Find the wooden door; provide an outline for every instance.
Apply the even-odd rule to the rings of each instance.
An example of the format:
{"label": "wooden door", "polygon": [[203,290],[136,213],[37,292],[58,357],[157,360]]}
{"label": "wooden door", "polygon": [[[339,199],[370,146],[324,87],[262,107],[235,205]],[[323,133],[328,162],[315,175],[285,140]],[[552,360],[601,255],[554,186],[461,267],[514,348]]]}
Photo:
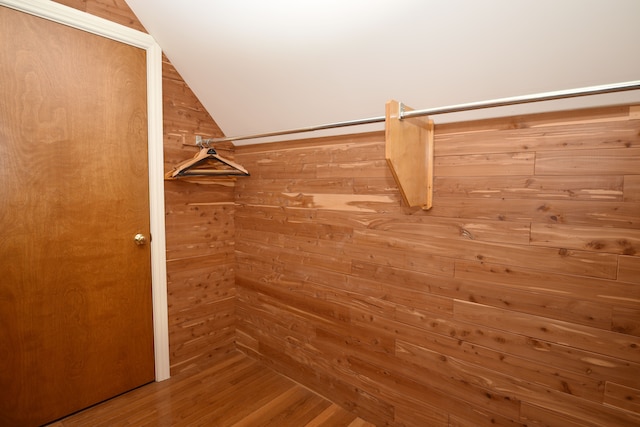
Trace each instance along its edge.
{"label": "wooden door", "polygon": [[149,215],[146,98],[146,51],[0,6],[0,425],[22,426],[43,424],[154,380],[154,370],[150,256],[150,245],[136,245],[133,238],[138,232],[149,238]]}

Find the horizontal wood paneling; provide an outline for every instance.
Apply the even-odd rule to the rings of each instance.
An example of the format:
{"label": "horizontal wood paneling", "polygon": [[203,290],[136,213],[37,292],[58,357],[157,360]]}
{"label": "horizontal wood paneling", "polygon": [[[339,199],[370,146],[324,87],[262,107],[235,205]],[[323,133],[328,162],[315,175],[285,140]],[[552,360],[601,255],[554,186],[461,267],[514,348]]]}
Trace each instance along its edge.
{"label": "horizontal wood paneling", "polygon": [[637,321],[640,317],[640,308],[614,307],[612,311],[612,330],[625,334],[640,336],[640,322]]}
{"label": "horizontal wood paneling", "polygon": [[172,373],[177,373],[195,364],[204,363],[218,352],[231,351],[235,346],[235,247],[233,187],[225,185],[201,184],[173,181],[165,184],[168,295],[170,356]]}
{"label": "horizontal wood paneling", "polygon": [[533,175],[535,154],[527,152],[517,152],[513,153],[472,154],[460,156],[438,156],[434,162],[434,175],[441,176],[486,176]]}
{"label": "horizontal wood paneling", "polygon": [[503,221],[526,221],[534,223],[581,225],[600,227],[610,227],[628,229],[639,229],[640,225],[637,214],[640,209],[640,203],[629,202],[611,203],[595,203],[579,200],[574,201],[558,200],[538,200],[501,198],[497,200],[485,199],[468,199],[464,197],[447,197],[443,198],[433,196],[439,203],[432,208],[431,215],[441,217],[476,219],[485,219]]}
{"label": "horizontal wood paneling", "polygon": [[[526,291],[564,297],[577,301],[581,300],[594,302],[600,305],[609,304],[636,307],[640,302],[640,288],[620,280],[603,280],[571,275],[556,274],[537,269],[500,265],[481,262],[456,262],[456,277],[463,279],[478,280],[510,287],[515,287]],[[638,259],[634,257],[618,257],[621,259],[629,259],[629,264]]]}
{"label": "horizontal wood paneling", "polygon": [[625,387],[608,381],[605,387],[605,393],[604,402],[608,405],[628,410],[636,413],[640,413],[640,389],[634,389],[629,387]]}
{"label": "horizontal wood paneling", "polygon": [[435,126],[434,206],[429,212],[404,206],[392,177],[384,165],[384,135],[375,133],[236,147],[236,159],[251,168],[252,176],[236,183],[237,347],[336,401],[377,425],[418,426],[532,426],[632,426],[640,423],[640,413],[636,404],[640,373],[640,275],[639,236],[640,121],[625,106]]}
{"label": "horizontal wood paneling", "polygon": [[502,118],[468,123],[463,125],[455,124],[436,125],[436,141],[435,152],[436,156],[496,153],[506,153],[524,151],[539,152],[557,151],[561,152],[582,150],[621,149],[640,147],[640,136],[637,131],[637,118],[630,114],[629,107],[595,109],[589,119],[577,118],[569,112],[554,113],[555,117],[541,115],[537,117],[525,116],[509,118]]}
{"label": "horizontal wood paneling", "polygon": [[614,254],[596,253],[585,251],[571,250],[561,247],[538,247],[531,245],[504,244],[489,242],[481,242],[465,239],[459,240],[431,238],[426,239],[413,235],[401,235],[397,233],[384,233],[370,230],[354,231],[354,240],[356,244],[369,246],[388,245],[396,248],[396,252],[408,251],[431,254],[436,254],[453,259],[474,260],[525,267],[531,265],[544,266],[545,271],[556,272],[586,276],[606,278],[616,278],[617,258]]}
{"label": "horizontal wood paneling", "polygon": [[[218,354],[234,350],[235,346],[235,232],[234,178],[203,179],[165,181],[165,196],[170,358],[172,374],[207,362]],[[164,145],[165,171],[169,170],[176,164],[193,156],[198,148],[184,144],[194,144],[196,134],[206,138],[224,136],[220,130],[166,57],[163,63]],[[233,158],[233,145],[228,143],[215,147],[225,158]]]}
{"label": "horizontal wood paneling", "polygon": [[[570,347],[598,353],[606,354],[623,360],[634,361],[638,351],[638,341],[636,337],[570,323],[522,313],[518,313],[505,309],[500,309],[466,301],[456,300],[454,306],[454,319],[464,322],[496,329],[516,330],[531,338],[549,342],[555,342]],[[504,322],[505,317],[509,319],[508,323]]]}
{"label": "horizontal wood paneling", "polygon": [[585,174],[591,172],[600,175],[616,175],[635,174],[637,171],[637,165],[640,160],[640,148],[622,148],[618,149],[611,149],[564,151],[548,152],[542,151],[536,152],[535,175],[566,175]]}
{"label": "horizontal wood paneling", "polygon": [[628,175],[624,177],[624,200],[627,202],[640,202],[640,175]]}
{"label": "horizontal wood paneling", "polygon": [[[379,133],[238,147],[235,159],[253,174],[245,179],[166,183],[170,334],[172,372],[188,371],[235,346],[378,425],[461,426],[563,426],[638,425],[639,356],[640,268],[636,233],[640,226],[639,109],[621,106],[581,112],[567,112],[436,126],[434,208],[427,212],[406,208],[385,162],[383,136]],[[195,134],[213,138],[223,134],[166,58],[163,66],[165,170],[193,155]],[[58,0],[63,3],[138,29],[142,27],[123,1]],[[216,148],[232,159],[235,150],[230,144]],[[195,410],[188,421],[205,415]],[[250,376],[262,378],[256,369]]]}
{"label": "horizontal wood paneling", "polygon": [[640,230],[633,230],[621,228],[588,227],[545,224],[532,224],[531,231],[531,244],[538,246],[548,246],[591,251],[603,253],[608,253],[626,255],[634,255],[640,252]]}
{"label": "horizontal wood paneling", "polygon": [[619,263],[618,278],[620,281],[638,284],[640,284],[640,266],[638,263],[637,253],[635,257],[627,256],[619,256]]}
{"label": "horizontal wood paneling", "polygon": [[526,199],[553,200],[622,201],[624,185],[626,201],[639,201],[640,197],[632,197],[633,190],[638,185],[633,181],[632,176],[567,176],[560,180],[556,177],[550,176],[533,176],[529,176],[445,177],[435,177],[435,187],[439,191],[435,194],[441,198],[448,197],[471,198],[512,199],[519,198]]}

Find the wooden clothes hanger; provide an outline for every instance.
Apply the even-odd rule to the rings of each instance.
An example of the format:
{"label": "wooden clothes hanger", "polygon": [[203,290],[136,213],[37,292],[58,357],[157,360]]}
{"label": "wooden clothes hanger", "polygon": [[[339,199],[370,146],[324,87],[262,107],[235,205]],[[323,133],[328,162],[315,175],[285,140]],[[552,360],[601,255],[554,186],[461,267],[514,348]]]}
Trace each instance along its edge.
{"label": "wooden clothes hanger", "polygon": [[[171,171],[165,174],[165,178],[172,179],[188,176],[219,176],[236,175],[247,176],[251,174],[242,166],[232,161],[219,156],[214,148],[198,139],[197,143],[201,148],[199,152],[192,158],[179,164]],[[231,168],[205,168],[199,167],[214,162],[221,163]]]}

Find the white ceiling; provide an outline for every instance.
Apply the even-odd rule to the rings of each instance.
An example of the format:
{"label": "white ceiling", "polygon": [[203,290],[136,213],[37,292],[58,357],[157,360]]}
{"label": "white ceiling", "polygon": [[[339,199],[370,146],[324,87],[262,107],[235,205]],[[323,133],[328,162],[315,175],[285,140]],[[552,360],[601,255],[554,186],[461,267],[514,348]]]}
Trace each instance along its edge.
{"label": "white ceiling", "polygon": [[[227,136],[260,133],[384,115],[384,104],[392,98],[418,109],[628,81],[640,79],[640,0],[229,0],[126,0],[129,5]],[[616,94],[482,111],[455,116],[434,116],[435,122],[624,102],[640,102],[640,90]],[[332,133],[350,133],[363,130],[382,129],[382,125],[336,129]],[[267,140],[236,141],[236,145]],[[318,137],[326,133],[302,134]]]}

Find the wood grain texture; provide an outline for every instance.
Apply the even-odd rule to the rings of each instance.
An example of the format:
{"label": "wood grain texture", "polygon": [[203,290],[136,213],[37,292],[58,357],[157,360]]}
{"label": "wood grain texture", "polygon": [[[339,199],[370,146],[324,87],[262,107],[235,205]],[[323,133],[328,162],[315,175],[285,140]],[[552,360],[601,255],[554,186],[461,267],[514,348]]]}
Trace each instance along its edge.
{"label": "wood grain texture", "polygon": [[542,151],[536,152],[535,175],[542,175],[553,176],[562,175],[570,175],[592,173],[602,176],[607,175],[631,175],[637,173],[637,165],[640,160],[640,148],[608,148],[606,149],[563,151],[558,151],[550,152]]}
{"label": "wood grain texture", "polygon": [[624,191],[625,201],[630,202],[640,202],[640,175],[628,175],[624,177]]}
{"label": "wood grain texture", "polygon": [[204,367],[192,367],[164,382],[151,384],[118,397],[49,425],[51,427],[93,426],[97,427],[108,426],[206,426],[251,427],[277,425],[307,427],[373,427],[373,425],[357,417],[336,405],[240,353],[234,352],[225,356],[219,355]]}
{"label": "wood grain texture", "polygon": [[637,256],[620,256],[618,264],[619,265],[618,276],[618,280],[631,283],[640,284],[640,265]]}
{"label": "wood grain texture", "polygon": [[146,66],[145,55],[141,49],[2,6],[0,10],[0,39],[4,40],[0,56],[0,196],[0,277],[0,339],[2,343],[0,377],[0,425],[22,426],[39,425],[154,380],[150,250],[148,245],[136,246],[133,239],[137,232],[149,236],[149,195],[148,191]]}
{"label": "wood grain texture", "polygon": [[[186,368],[211,359],[218,352],[232,351],[234,347],[234,220],[234,179],[222,178],[193,179],[195,183],[175,181],[165,183],[165,195],[169,321],[171,374],[175,374]],[[165,172],[171,170],[174,165],[193,156],[198,148],[184,144],[194,144],[196,135],[208,138],[225,136],[223,133],[167,58],[163,56],[162,72],[163,100],[163,128]],[[146,31],[124,0],[58,0],[63,4],[141,31]],[[233,144],[227,143],[214,147],[226,158],[233,159]]]}
{"label": "wood grain texture", "polygon": [[125,0],[53,0],[56,2],[109,20],[143,32],[147,32],[135,15],[132,13]]}
{"label": "wood grain texture", "polygon": [[632,176],[625,177],[621,176],[568,176],[561,179],[551,176],[506,176],[481,176],[465,177],[461,176],[447,177],[437,176],[437,197],[442,198],[449,197],[470,198],[512,199],[567,200],[622,201],[624,184],[625,201],[638,201],[640,198],[634,197],[635,192],[632,190],[638,188],[639,183],[635,183]]}
{"label": "wood grain texture", "polygon": [[375,133],[236,147],[236,159],[252,169],[252,176],[236,183],[236,307],[238,348],[344,406],[377,425],[487,426],[491,425],[634,426],[640,422],[636,401],[640,375],[640,304],[638,238],[640,223],[637,184],[640,173],[640,123],[626,106],[435,126],[434,206],[427,212],[405,206],[389,171],[382,167],[384,135]]}
{"label": "wood grain texture", "polygon": [[[533,426],[637,425],[640,421],[633,400],[640,375],[640,356],[622,343],[637,345],[640,269],[637,255],[563,246],[594,240],[589,230],[613,243],[629,229],[633,237],[640,226],[640,185],[638,107],[619,107],[436,125],[435,156],[440,165],[434,181],[434,207],[427,213],[405,207],[384,159],[383,135],[375,133],[237,147],[235,159],[253,173],[250,178],[207,184],[167,183],[167,236],[173,256],[169,262],[173,372],[189,371],[233,348],[232,336],[241,350],[380,425]],[[223,136],[167,59],[164,64],[165,170],[195,153],[190,144],[196,135]],[[473,321],[475,310],[454,311],[462,302],[503,316],[490,325]],[[62,0],[82,6],[91,3],[92,13],[113,14],[96,0]],[[549,224],[554,232],[531,245],[531,230],[544,230]],[[235,303],[233,324],[228,322],[230,296]],[[558,332],[566,326],[580,334],[564,336]],[[496,169],[502,160],[510,162],[510,169]],[[584,341],[585,333],[594,335],[595,344]],[[479,175],[468,176],[464,161]],[[217,238],[212,242],[202,237],[200,230]],[[432,372],[440,364],[453,370]],[[593,158],[602,152],[602,160],[594,166]],[[216,234],[231,229],[234,237]],[[224,155],[233,159],[233,146]],[[235,261],[229,261],[230,250],[235,251]]]}
{"label": "wood grain texture", "polygon": [[524,175],[531,175],[533,172],[535,156],[531,153],[527,152],[516,152],[514,153],[503,153],[457,155],[441,156],[436,158],[434,170],[434,174],[440,177],[451,176],[469,176],[478,177]]}
{"label": "wood grain texture", "polygon": [[385,158],[392,173],[406,205],[413,207],[418,207],[427,210],[431,207],[433,195],[433,143],[434,123],[427,117],[420,117],[401,120],[401,112],[414,110],[395,101],[388,101],[385,106]]}

